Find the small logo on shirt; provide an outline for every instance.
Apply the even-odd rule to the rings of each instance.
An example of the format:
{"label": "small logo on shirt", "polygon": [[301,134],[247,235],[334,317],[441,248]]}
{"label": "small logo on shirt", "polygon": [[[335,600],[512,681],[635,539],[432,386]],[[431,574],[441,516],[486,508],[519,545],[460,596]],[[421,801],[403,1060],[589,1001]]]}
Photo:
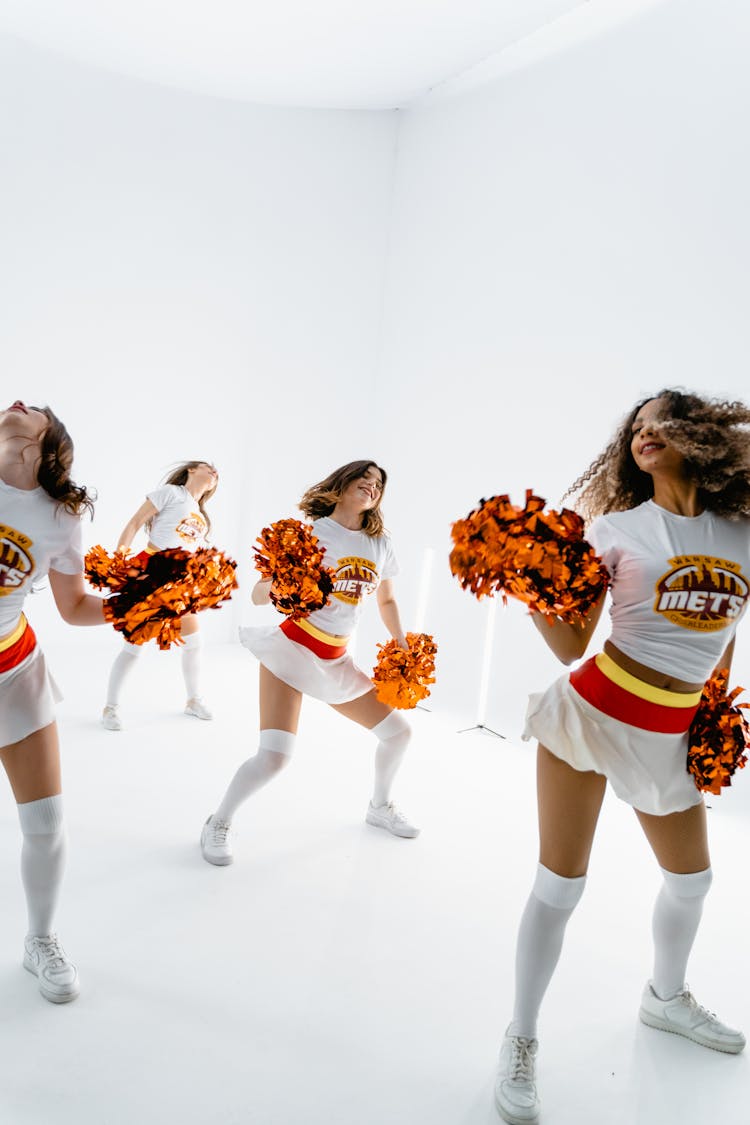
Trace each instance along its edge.
{"label": "small logo on shirt", "polygon": [[22,586],[34,569],[34,561],[30,551],[33,542],[28,536],[6,525],[0,524],[0,597],[13,593]]}
{"label": "small logo on shirt", "polygon": [[676,625],[697,631],[719,631],[731,624],[741,615],[748,598],[749,589],[747,580],[742,575],[740,565],[729,560],[701,555],[686,555],[669,559],[672,569],[657,582],[654,609]]}
{"label": "small logo on shirt", "polygon": [[335,579],[333,589],[333,595],[340,600],[350,604],[357,604],[365,596],[372,593],[378,586],[378,574],[375,564],[370,560],[357,557],[346,557],[339,560],[335,570]]}
{"label": "small logo on shirt", "polygon": [[207,526],[206,521],[200,513],[193,513],[181,520],[176,529],[176,534],[186,543],[193,544],[204,538]]}

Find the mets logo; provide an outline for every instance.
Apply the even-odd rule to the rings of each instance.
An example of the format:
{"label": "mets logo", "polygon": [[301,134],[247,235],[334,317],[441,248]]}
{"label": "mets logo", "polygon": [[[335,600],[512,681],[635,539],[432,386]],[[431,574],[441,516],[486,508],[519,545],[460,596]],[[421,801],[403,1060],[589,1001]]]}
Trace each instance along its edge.
{"label": "mets logo", "polygon": [[204,537],[207,526],[205,519],[200,513],[194,512],[180,522],[175,530],[178,536],[184,541],[188,543],[192,543],[196,542]]}
{"label": "mets logo", "polygon": [[6,525],[0,524],[0,597],[10,594],[21,587],[34,569],[34,561],[29,549],[32,545],[32,540],[20,532]]}
{"label": "mets logo", "polygon": [[346,557],[339,560],[336,568],[333,595],[342,601],[352,604],[358,603],[365,596],[372,593],[378,586],[378,575],[375,564],[370,560],[357,557]]}
{"label": "mets logo", "polygon": [[692,630],[717,631],[725,628],[741,615],[748,599],[749,587],[738,564],[728,560],[700,555],[688,555],[669,559],[672,569],[657,582],[654,609],[673,623]]}

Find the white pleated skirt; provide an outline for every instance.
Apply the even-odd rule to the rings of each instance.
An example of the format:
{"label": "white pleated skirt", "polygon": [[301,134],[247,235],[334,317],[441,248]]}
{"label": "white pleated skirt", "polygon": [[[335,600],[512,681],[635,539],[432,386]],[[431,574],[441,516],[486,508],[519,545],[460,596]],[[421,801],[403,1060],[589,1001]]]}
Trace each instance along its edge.
{"label": "white pleated skirt", "polygon": [[618,797],[636,809],[648,814],[663,815],[687,809],[702,802],[702,797],[687,769],[688,734],[651,732],[628,724],[604,714],[581,697],[565,674],[553,682],[545,692],[530,695],[523,740],[536,739],[552,753],[578,771],[593,771],[606,777]]}
{"label": "white pleated skirt", "polygon": [[41,648],[37,644],[32,652],[18,665],[0,675],[0,746],[8,746],[49,725],[55,718],[55,706],[63,697],[48,668]]}
{"label": "white pleated skirt", "polygon": [[239,630],[240,641],[267,669],[284,682],[305,694],[329,704],[345,703],[364,695],[373,689],[373,682],[354,662],[348,653],[334,659],[323,659],[304,646],[288,638],[278,626],[243,628]]}

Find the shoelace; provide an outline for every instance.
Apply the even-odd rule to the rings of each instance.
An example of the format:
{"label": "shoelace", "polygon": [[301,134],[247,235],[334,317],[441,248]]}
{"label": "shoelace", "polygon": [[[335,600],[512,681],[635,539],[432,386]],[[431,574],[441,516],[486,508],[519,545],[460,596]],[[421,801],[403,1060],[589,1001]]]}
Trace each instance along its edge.
{"label": "shoelace", "polygon": [[690,990],[686,988],[681,994],[682,998],[686,1001],[691,1011],[704,1017],[710,1021],[717,1021],[716,1013],[710,1011],[700,1004],[699,1004]]}
{"label": "shoelace", "polygon": [[534,1082],[534,1056],[531,1049],[531,1041],[524,1037],[512,1037],[513,1047],[509,1071],[509,1077],[514,1081],[529,1083]]}
{"label": "shoelace", "polygon": [[49,937],[45,938],[35,938],[37,945],[49,968],[53,969],[64,968],[67,964],[65,956],[56,934]]}
{"label": "shoelace", "polygon": [[227,837],[231,827],[228,823],[221,821],[212,821],[210,826],[212,831],[212,840],[214,844],[223,845],[227,843]]}
{"label": "shoelace", "polygon": [[396,809],[393,803],[389,802],[385,807],[385,811],[392,820],[401,823],[406,823],[406,819],[400,811]]}

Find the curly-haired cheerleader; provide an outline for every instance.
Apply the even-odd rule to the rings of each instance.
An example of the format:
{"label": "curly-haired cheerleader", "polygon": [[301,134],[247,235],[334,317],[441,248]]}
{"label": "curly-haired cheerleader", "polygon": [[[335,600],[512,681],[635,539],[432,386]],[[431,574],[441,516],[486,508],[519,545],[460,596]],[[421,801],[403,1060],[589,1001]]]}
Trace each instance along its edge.
{"label": "curly-haired cheerleader", "polygon": [[[538,1122],[539,1106],[535,1082],[538,1011],[560,955],[566,924],[583,892],[593,837],[607,781],[618,796],[633,807],[664,876],[653,915],[654,966],[641,998],[640,1019],[651,1027],[675,1033],[721,1052],[739,1053],[746,1039],[696,1002],[685,983],[686,966],[711,878],[704,803],[686,768],[688,730],[706,680],[716,668],[730,665],[736,623],[747,607],[750,574],[750,470],[747,427],[750,409],[740,403],[714,401],[668,389],[633,408],[609,446],[570,489],[583,515],[594,519],[587,536],[612,576],[611,635],[602,652],[552,684],[544,694],[531,695],[524,738],[538,738],[538,790],[540,857],[535,883],[521,920],[517,946],[515,1009],[502,1046],[495,1092],[500,1117],[514,1125]],[[564,664],[582,657],[601,613],[603,598],[580,626],[534,619],[547,643]]]}
{"label": "curly-haired cheerleader", "polygon": [[[145,554],[176,548],[193,551],[204,544],[210,528],[210,520],[205,510],[205,504],[213,495],[218,484],[218,472],[212,465],[203,461],[188,461],[174,470],[163,485],[147,495],[146,499],[126,525],[119,539],[118,550],[127,551],[137,533],[145,524],[149,536]],[[197,614],[187,614],[180,622],[183,644],[181,648],[182,669],[187,698],[185,714],[204,720],[212,720],[212,714],[201,697],[199,685],[201,649],[201,639]],[[134,667],[142,648],[126,640],[111,669],[102,721],[106,729],[117,732],[123,728],[118,706],[124,682]]]}
{"label": "curly-haired cheerleader", "polygon": [[63,620],[74,625],[103,625],[102,599],[86,593],[81,545],[80,515],[93,506],[85,488],[74,484],[70,477],[74,446],[64,426],[50,409],[28,407],[19,399],[8,409],[0,411],[0,756],[16,800],[23,837],[21,872],[28,908],[28,934],[25,940],[23,966],[38,977],[41,994],[55,1004],[73,1000],[79,993],[78,972],[63,950],[54,929],[54,918],[64,871],[66,846],[64,826],[59,746],[53,706],[61,697],[47,669],[44,656],[22,610],[32,582],[47,573],[54,599]]}
{"label": "curly-haired cheerleader", "polygon": [[[416,837],[419,831],[390,802],[390,789],[409,742],[411,730],[403,716],[378,700],[371,680],[355,664],[345,648],[368,595],[377,590],[379,612],[390,635],[404,648],[408,648],[391,582],[398,569],[389,538],[384,532],[380,505],[387,477],[385,471],[371,461],[356,461],[339,468],[304,494],[299,507],[313,522],[314,533],[325,553],[324,564],[336,573],[331,602],[300,621],[285,620],[280,627],[241,630],[241,640],[260,661],[260,739],[257,754],[240,766],[221,802],[204,826],[201,837],[202,856],[211,864],[224,865],[233,862],[229,831],[235,812],[246,799],[279,772],[289,762],[294,746],[303,695],[307,694],[332,705],[338,712],[369,729],[377,740],[374,791],[366,815],[367,822],[402,837]],[[271,581],[260,580],[251,594],[256,605],[268,603]]]}

